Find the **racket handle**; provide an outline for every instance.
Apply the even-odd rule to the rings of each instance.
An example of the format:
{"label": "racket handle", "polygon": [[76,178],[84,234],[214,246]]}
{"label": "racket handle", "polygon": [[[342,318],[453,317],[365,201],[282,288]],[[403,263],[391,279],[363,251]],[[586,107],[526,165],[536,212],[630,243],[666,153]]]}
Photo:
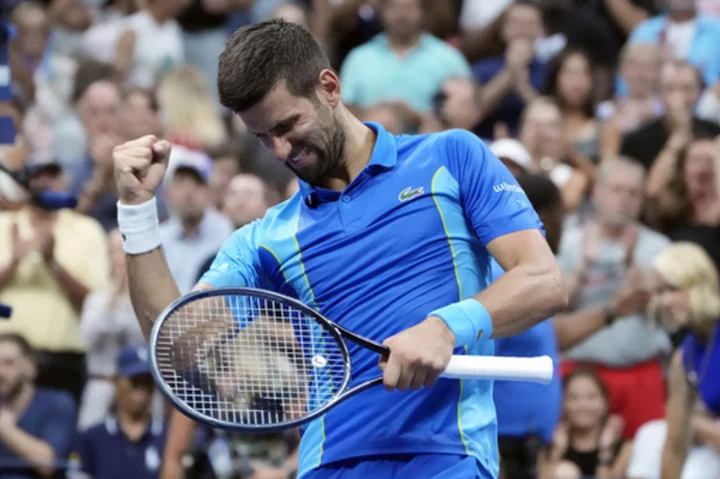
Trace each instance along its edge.
{"label": "racket handle", "polygon": [[530,357],[469,356],[462,355],[453,355],[445,371],[440,377],[458,379],[480,379],[526,381],[548,384],[552,380],[554,368],[552,359],[548,356]]}

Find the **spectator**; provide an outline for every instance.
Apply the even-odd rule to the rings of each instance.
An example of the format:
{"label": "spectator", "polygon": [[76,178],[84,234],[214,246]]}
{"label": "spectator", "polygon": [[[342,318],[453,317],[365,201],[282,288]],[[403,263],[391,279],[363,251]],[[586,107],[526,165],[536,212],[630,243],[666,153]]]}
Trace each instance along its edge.
{"label": "spectator", "polygon": [[537,2],[521,0],[512,4],[504,14],[502,22],[501,35],[505,48],[504,56],[481,61],[473,65],[473,74],[477,82],[482,86],[480,103],[484,113],[484,118],[474,130],[477,135],[486,139],[493,139],[495,124],[502,123],[512,137],[517,133],[521,116],[524,108],[543,89],[547,73],[547,67],[544,61],[535,57],[534,45],[545,33],[542,10]]}
{"label": "spectator", "polygon": [[717,323],[720,316],[720,286],[717,269],[703,249],[691,243],[678,242],[661,252],[653,261],[655,284],[650,310],[654,319],[663,322],[672,330],[688,328],[690,332],[672,358],[668,381],[669,392],[665,420],[653,421],[639,431],[628,472],[630,476],[648,479],[665,478],[719,477],[720,471],[720,390],[717,379],[720,374],[720,350],[714,347],[720,333]]}
{"label": "spectator", "polygon": [[596,115],[603,124],[603,132],[601,136],[600,158],[612,157],[618,154],[623,136],[652,121],[662,116],[663,106],[657,95],[657,89],[661,63],[661,51],[656,45],[649,43],[636,43],[625,46],[620,52],[619,65],[619,74],[627,86],[627,92],[625,96],[616,95],[614,99],[600,103],[597,108]]}
{"label": "spectator", "polygon": [[81,331],[87,344],[87,369],[88,381],[83,392],[78,421],[78,429],[84,430],[103,421],[111,409],[115,395],[116,362],[118,354],[125,346],[142,343],[144,339],[130,302],[125,267],[125,261],[121,235],[117,229],[109,234],[109,253],[111,272],[110,281],[102,287],[89,293],[83,307],[81,319]]}
{"label": "spectator", "polygon": [[[30,204],[16,212],[0,212],[0,301],[13,305],[14,313],[10,321],[0,323],[0,332],[19,332],[36,348],[35,358],[39,366],[37,385],[67,390],[79,402],[85,379],[85,345],[80,332],[80,311],[88,292],[100,286],[108,276],[107,242],[105,234],[97,221],[70,210],[48,211],[34,204]],[[31,187],[41,190],[64,191],[66,183],[61,166],[57,163],[36,159],[27,165],[27,173],[31,180]]]}
{"label": "spectator", "polygon": [[[261,178],[251,174],[240,174],[233,177],[222,203],[222,211],[233,224],[234,229],[238,229],[264,216],[267,210],[275,202],[270,199],[271,192],[268,186]],[[196,277],[196,282],[209,269],[218,252],[214,251],[201,266]]]}
{"label": "spectator", "polygon": [[595,101],[602,101],[608,98],[612,91],[612,77],[620,45],[615,43],[609,24],[603,18],[578,8],[574,8],[573,3],[577,0],[543,0],[546,24],[548,34],[560,39],[566,47],[580,47],[589,53],[596,67],[594,72],[596,89],[595,94]]}
{"label": "spectator", "polygon": [[[362,116],[362,121],[379,123],[390,132],[397,135],[402,134],[408,131],[408,127],[404,121],[402,113],[399,108],[392,104],[386,103],[380,103],[364,110]],[[423,132],[423,126],[419,129]]]}
{"label": "spectator", "polygon": [[424,31],[422,26],[426,10],[423,0],[380,0],[380,14],[386,31],[350,53],[343,66],[341,72],[343,102],[358,111],[381,102],[392,102],[402,109],[405,120],[410,124],[419,125],[422,115],[430,110],[433,96],[447,77],[458,75],[470,76],[470,69],[464,57],[456,50]]}
{"label": "spectator", "polygon": [[682,144],[688,136],[688,131],[693,131],[699,128],[715,134],[720,134],[720,126],[714,123],[699,119],[693,114],[702,86],[701,79],[697,71],[690,63],[680,60],[675,60],[664,63],[661,69],[660,80],[660,94],[663,104],[664,116],[626,135],[623,139],[621,150],[621,154],[632,158],[638,161],[649,171],[660,154],[665,150],[677,150],[678,144]]}
{"label": "spectator", "polygon": [[652,169],[647,187],[648,200],[647,215],[650,224],[660,231],[664,232],[674,241],[692,241],[704,247],[718,267],[720,267],[720,200],[716,186],[715,143],[715,135],[699,130],[685,145],[680,145],[680,150],[667,150],[659,156]]}
{"label": "spectator", "polygon": [[644,42],[650,42],[660,45],[667,58],[686,60],[697,69],[706,84],[713,85],[720,77],[720,60],[715,53],[717,44],[720,40],[720,20],[698,12],[696,6],[697,0],[667,0],[666,5],[666,13],[643,22],[634,29],[628,41],[629,43]]}
{"label": "spectator", "polygon": [[11,44],[10,52],[10,63],[16,80],[16,86],[20,88],[25,98],[32,99],[35,92],[35,87],[33,76],[41,62],[50,34],[49,20],[45,11],[40,4],[27,1],[19,4],[12,12],[10,20],[17,28],[17,36]]}
{"label": "spectator", "polygon": [[148,358],[149,352],[144,346],[129,345],[123,348],[117,355],[114,402],[114,411],[105,417],[105,421],[79,434],[74,452],[79,462],[79,469],[92,477],[102,478],[109,477],[144,479],[158,478],[162,462],[162,456],[167,436],[165,424],[161,418],[152,418],[151,407],[155,387]]}
{"label": "spectator", "polygon": [[[556,372],[551,383],[546,385],[523,382],[495,382],[493,391],[498,423],[498,438],[503,476],[509,479],[535,479],[542,468],[542,461],[549,447],[560,415],[561,397],[560,375]],[[564,209],[560,192],[551,180],[541,175],[519,174],[516,178],[543,222],[549,244],[553,252],[557,252],[562,232]],[[495,355],[514,357],[550,356],[557,366],[558,352],[551,320],[547,320],[515,336],[495,339]],[[499,265],[493,261],[494,278],[505,273]]]}
{"label": "spectator", "polygon": [[228,142],[211,151],[213,163],[211,176],[209,182],[210,190],[212,198],[212,204],[216,209],[221,210],[223,203],[223,199],[229,187],[233,177],[239,173],[239,163],[240,149],[236,142],[232,143]]}
{"label": "spectator", "polygon": [[107,0],[95,13],[94,24],[82,36],[81,54],[85,57],[106,64],[112,64],[115,59],[115,47],[125,29],[125,17],[134,14],[139,11],[143,0]]}
{"label": "spectator", "polygon": [[503,138],[493,142],[490,146],[491,151],[496,155],[511,172],[516,177],[521,173],[527,173],[536,171],[537,169],[530,154],[524,146],[517,140],[509,138]]}
{"label": "spectator", "polygon": [[116,46],[114,66],[121,73],[126,87],[151,88],[156,80],[173,67],[182,63],[184,59],[183,42],[182,32],[175,18],[188,4],[190,0],[147,0],[145,7],[139,11],[126,18],[125,29],[118,40]]}
{"label": "spectator", "polygon": [[[588,55],[584,50],[577,48],[569,48],[560,53],[551,63],[548,75],[545,93],[556,101],[560,107],[564,125],[564,134],[570,147],[569,153],[573,156],[583,155],[581,163],[586,163],[591,160],[596,163],[599,161],[600,125],[595,116],[593,65]],[[585,173],[592,174],[594,169],[590,168]]]}
{"label": "spectator", "polygon": [[171,214],[169,219],[160,226],[163,248],[170,270],[181,292],[186,294],[194,286],[198,270],[208,256],[217,252],[224,241],[229,237],[233,230],[231,222],[221,214],[212,208],[208,185],[212,168],[212,161],[206,154],[174,145],[170,160],[169,171],[166,177],[165,191],[167,203]]}
{"label": "spectator", "polygon": [[594,477],[599,479],[625,477],[632,446],[631,442],[623,441],[621,436],[623,424],[622,418],[610,414],[608,389],[599,376],[591,369],[576,369],[564,378],[563,418],[555,432],[548,465],[547,477],[567,479],[580,479],[584,477]]}
{"label": "spectator", "polygon": [[521,126],[519,138],[530,154],[538,170],[547,174],[561,191],[566,211],[571,212],[577,209],[584,199],[588,185],[588,176],[581,171],[576,165],[568,165],[565,161],[571,161],[575,158],[564,134],[561,112],[556,102],[546,97],[539,97],[531,102],[524,111]]}
{"label": "spectator", "polygon": [[79,213],[90,214],[102,224],[107,232],[117,226],[117,211],[116,206],[117,198],[114,192],[114,183],[112,179],[112,149],[123,140],[118,136],[120,125],[121,92],[116,84],[108,80],[100,80],[90,84],[80,98],[79,107],[87,138],[87,151],[81,156],[66,164],[70,174],[71,182],[70,191],[79,198]]}
{"label": "spectator", "polygon": [[605,160],[599,167],[592,198],[594,212],[582,223],[565,230],[557,259],[568,279],[572,305],[567,312],[554,317],[559,349],[567,359],[561,367],[566,374],[579,363],[593,364],[609,389],[610,411],[623,417],[625,426],[624,437],[631,439],[641,424],[663,416],[665,392],[661,361],[671,348],[666,331],[647,321],[645,314],[649,293],[646,285],[652,259],[670,243],[666,237],[639,224],[637,220],[642,205],[645,177],[642,168],[630,160],[618,158]]}
{"label": "spectator", "polygon": [[[594,17],[609,26],[611,32],[615,40],[614,45],[619,46],[624,45],[628,37],[638,24],[657,14],[659,6],[655,0],[621,0],[596,2],[584,0],[573,0],[576,9],[580,9],[585,13]],[[616,50],[613,54],[617,54]]]}
{"label": "spectator", "polygon": [[181,66],[168,71],[158,84],[157,97],[159,112],[164,128],[165,135],[171,142],[202,151],[211,150],[220,146],[228,140],[225,126],[213,100],[209,82],[203,77],[202,72],[191,66]]}
{"label": "spectator", "polygon": [[[182,9],[177,19],[182,31],[184,58],[188,63],[198,69],[204,83],[214,83],[217,77],[218,69],[218,58],[224,48],[228,33],[227,26],[230,16],[234,11],[247,9],[253,2],[252,0],[217,0],[213,1],[197,0],[182,0],[186,8]],[[214,108],[219,110],[220,106],[216,88],[208,91]]]}
{"label": "spectator", "polygon": [[35,385],[36,367],[32,348],[22,336],[12,333],[0,333],[0,398],[2,405],[0,412],[0,476],[6,479],[15,479],[49,477],[55,477],[56,471],[62,468],[69,452],[77,414],[76,408],[71,397],[65,392],[49,390]]}
{"label": "spectator", "polygon": [[285,1],[285,2],[276,7],[270,16],[271,19],[282,19],[288,22],[304,26],[309,30],[311,29],[310,21],[310,11],[305,5],[291,1]]}
{"label": "spectator", "polygon": [[436,95],[433,102],[433,111],[429,114],[424,116],[421,131],[426,132],[439,131],[457,128],[471,130],[479,123],[482,117],[481,106],[481,92],[478,86],[471,78],[463,77],[450,77],[444,81],[440,91]]}

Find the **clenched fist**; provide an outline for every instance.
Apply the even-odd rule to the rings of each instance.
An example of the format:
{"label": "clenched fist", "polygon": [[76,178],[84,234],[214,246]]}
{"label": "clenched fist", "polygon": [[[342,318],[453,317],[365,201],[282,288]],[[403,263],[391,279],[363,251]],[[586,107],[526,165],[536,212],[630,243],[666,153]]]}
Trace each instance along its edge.
{"label": "clenched fist", "polygon": [[152,199],[156,188],[160,185],[166,172],[171,146],[168,141],[160,140],[155,135],[149,135],[125,143],[114,148],[113,155],[114,174],[120,202],[127,205],[135,205],[143,203]]}

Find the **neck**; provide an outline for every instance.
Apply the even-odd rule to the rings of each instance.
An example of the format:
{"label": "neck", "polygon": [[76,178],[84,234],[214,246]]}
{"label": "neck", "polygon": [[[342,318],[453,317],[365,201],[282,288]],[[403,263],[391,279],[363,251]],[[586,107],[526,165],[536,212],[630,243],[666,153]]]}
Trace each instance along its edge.
{"label": "neck", "polygon": [[401,51],[407,50],[412,48],[416,46],[419,42],[421,35],[420,31],[419,33],[415,33],[404,35],[395,35],[389,34],[387,36],[389,45],[392,50]]}
{"label": "neck", "polygon": [[146,7],[151,15],[158,24],[162,24],[169,19],[166,13],[162,11],[162,8],[158,5],[153,5]]}
{"label": "neck", "polygon": [[693,10],[682,10],[684,11],[671,12],[669,16],[672,22],[677,23],[686,22],[695,19],[697,13]]}
{"label": "neck", "polygon": [[702,224],[716,225],[720,220],[720,203],[714,190],[695,194],[692,198],[693,212],[694,220]]}
{"label": "neck", "polygon": [[3,407],[7,407],[11,411],[17,416],[21,415],[23,411],[27,408],[34,394],[34,385],[27,383],[21,387],[19,392],[14,397],[7,399],[3,399]]}
{"label": "neck", "polygon": [[204,213],[196,217],[185,217],[180,219],[181,225],[183,230],[183,234],[186,236],[196,233],[204,217]]}
{"label": "neck", "polygon": [[577,450],[582,451],[590,451],[596,449],[598,446],[598,441],[600,433],[600,427],[594,427],[579,429],[573,429],[572,434],[572,447]]}
{"label": "neck", "polygon": [[628,231],[632,224],[614,225],[604,223],[600,221],[597,225],[598,229],[599,236],[606,239],[617,240],[622,238]]}
{"label": "neck", "polygon": [[323,186],[331,190],[342,191],[356,178],[369,163],[376,140],[376,136],[374,132],[346,110],[341,111],[341,121],[344,126],[345,134],[344,156],[345,160],[343,168],[331,175]]}
{"label": "neck", "polygon": [[126,412],[118,410],[116,413],[118,424],[125,435],[133,441],[140,439],[147,429],[151,420],[151,416],[149,412],[145,411],[140,414],[130,414]]}
{"label": "neck", "polygon": [[47,220],[52,219],[57,216],[58,212],[57,210],[48,210],[35,206],[30,206],[30,216],[31,220]]}

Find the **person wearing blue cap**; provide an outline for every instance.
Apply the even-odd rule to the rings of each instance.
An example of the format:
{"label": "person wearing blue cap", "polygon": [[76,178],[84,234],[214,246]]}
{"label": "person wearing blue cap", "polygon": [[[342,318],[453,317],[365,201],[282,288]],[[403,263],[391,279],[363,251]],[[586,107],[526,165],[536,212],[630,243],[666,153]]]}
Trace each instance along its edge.
{"label": "person wearing blue cap", "polygon": [[105,421],[79,434],[71,458],[75,468],[92,477],[148,479],[159,477],[162,454],[165,444],[167,432],[163,418],[153,418],[151,414],[152,399],[155,388],[149,362],[149,351],[142,345],[129,345],[122,349],[118,356],[115,383],[116,390],[113,411],[106,417]]}

